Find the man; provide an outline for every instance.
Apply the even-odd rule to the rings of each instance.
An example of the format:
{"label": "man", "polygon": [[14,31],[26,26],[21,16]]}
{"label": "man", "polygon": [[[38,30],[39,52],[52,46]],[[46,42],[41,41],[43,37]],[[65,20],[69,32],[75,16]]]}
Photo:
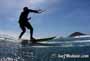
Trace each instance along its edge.
{"label": "man", "polygon": [[36,10],[28,9],[28,7],[24,7],[23,10],[23,11],[20,16],[19,19],[19,24],[22,31],[19,37],[20,40],[21,38],[26,31],[26,29],[27,27],[30,31],[30,39],[33,40],[34,39],[33,36],[33,29],[32,25],[27,21],[31,19],[31,18],[32,17],[28,18],[28,14],[32,12],[35,13],[41,13],[42,10]]}

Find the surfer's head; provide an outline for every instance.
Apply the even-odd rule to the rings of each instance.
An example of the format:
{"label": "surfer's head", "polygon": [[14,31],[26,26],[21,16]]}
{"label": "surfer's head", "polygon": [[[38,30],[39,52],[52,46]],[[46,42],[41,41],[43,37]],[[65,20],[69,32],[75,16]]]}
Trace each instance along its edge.
{"label": "surfer's head", "polygon": [[24,7],[23,10],[25,11],[29,10],[28,7]]}

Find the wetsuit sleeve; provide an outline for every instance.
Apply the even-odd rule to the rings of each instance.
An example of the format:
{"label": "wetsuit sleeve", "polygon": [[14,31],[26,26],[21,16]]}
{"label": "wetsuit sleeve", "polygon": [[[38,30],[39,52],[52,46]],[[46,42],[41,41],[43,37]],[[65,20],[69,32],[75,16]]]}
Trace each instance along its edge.
{"label": "wetsuit sleeve", "polygon": [[36,10],[29,9],[30,12],[39,13],[39,12],[40,11]]}

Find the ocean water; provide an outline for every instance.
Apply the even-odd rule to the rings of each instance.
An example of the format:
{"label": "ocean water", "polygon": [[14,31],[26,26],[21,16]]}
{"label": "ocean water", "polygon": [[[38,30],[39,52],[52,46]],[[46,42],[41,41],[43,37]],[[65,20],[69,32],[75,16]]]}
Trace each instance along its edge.
{"label": "ocean water", "polygon": [[82,41],[80,40],[76,41],[72,42],[74,41],[61,42],[58,40],[46,43],[42,42],[44,43],[39,44],[31,45],[33,44],[22,45],[19,43],[8,41],[11,40],[15,40],[13,39],[9,39],[3,38],[5,39],[0,39],[0,61],[90,61],[90,41],[88,40]]}

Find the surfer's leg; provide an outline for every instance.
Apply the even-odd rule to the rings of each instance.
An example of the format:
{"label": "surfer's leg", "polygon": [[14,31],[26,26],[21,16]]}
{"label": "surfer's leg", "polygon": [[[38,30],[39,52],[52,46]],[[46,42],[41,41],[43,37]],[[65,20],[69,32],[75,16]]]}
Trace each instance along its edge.
{"label": "surfer's leg", "polygon": [[29,23],[28,22],[26,27],[29,29],[30,29],[30,39],[34,39],[33,36],[33,28],[31,24]]}
{"label": "surfer's leg", "polygon": [[31,34],[30,38],[33,39],[33,28],[31,26],[30,31],[30,36]]}
{"label": "surfer's leg", "polygon": [[21,38],[26,31],[25,27],[24,26],[20,26],[20,27],[22,31],[20,35],[19,34],[19,39],[21,39]]}

